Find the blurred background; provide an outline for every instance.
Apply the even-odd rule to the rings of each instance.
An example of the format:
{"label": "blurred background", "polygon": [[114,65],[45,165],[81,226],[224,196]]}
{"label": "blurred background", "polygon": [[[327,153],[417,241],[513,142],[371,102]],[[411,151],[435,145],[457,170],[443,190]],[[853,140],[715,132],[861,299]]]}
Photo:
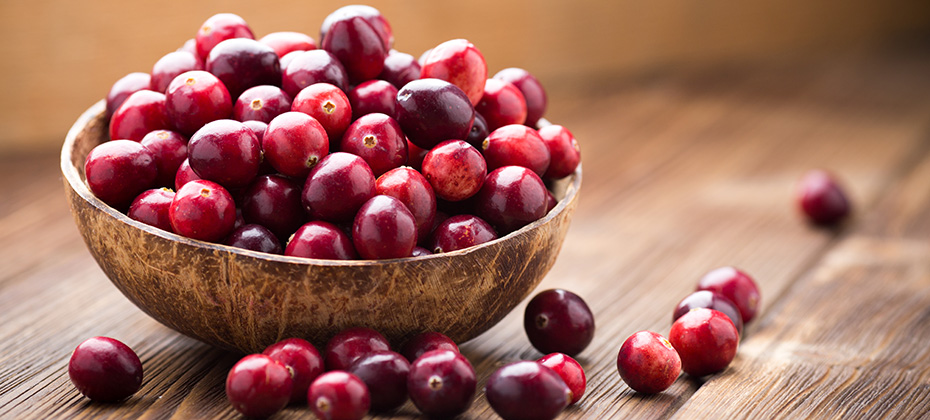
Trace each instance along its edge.
{"label": "blurred background", "polygon": [[[772,63],[806,57],[854,53],[892,46],[921,45],[930,35],[930,0],[829,0],[683,1],[679,0],[499,1],[372,1],[368,3],[380,10],[393,26],[397,49],[417,56],[438,43],[453,38],[468,38],[485,54],[490,74],[509,66],[525,67],[538,77],[554,97],[582,95],[643,77],[683,68],[706,68],[722,63]],[[282,1],[188,1],[128,2],[117,0],[77,1],[55,0],[36,1],[4,0],[0,3],[0,90],[3,94],[0,103],[0,157],[55,152],[78,114],[106,95],[113,82],[131,71],[149,72],[154,62],[192,37],[205,19],[218,12],[234,12],[246,18],[258,38],[270,32],[287,30],[305,32],[318,40],[320,23],[327,14],[348,2]]]}

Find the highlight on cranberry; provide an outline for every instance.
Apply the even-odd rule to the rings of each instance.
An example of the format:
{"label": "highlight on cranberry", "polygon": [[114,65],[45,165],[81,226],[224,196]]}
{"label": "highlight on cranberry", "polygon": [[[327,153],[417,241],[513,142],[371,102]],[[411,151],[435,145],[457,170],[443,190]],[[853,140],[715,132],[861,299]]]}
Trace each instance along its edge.
{"label": "highlight on cranberry", "polygon": [[797,201],[802,212],[810,222],[819,225],[834,225],[839,223],[847,217],[851,211],[851,204],[840,183],[834,175],[824,170],[811,170],[804,174],[797,188]]}
{"label": "highlight on cranberry", "polygon": [[627,338],[620,348],[617,359],[618,372],[625,383],[635,391],[647,394],[659,393],[671,386],[681,373],[682,361],[677,351],[667,339],[659,334],[649,331],[640,331]]}
{"label": "highlight on cranberry", "polygon": [[69,377],[80,393],[92,400],[102,402],[113,402],[123,400],[134,394],[142,386],[143,372],[141,361],[133,350],[120,341],[107,337],[92,337],[79,344],[75,349],[69,361],[68,368]]}

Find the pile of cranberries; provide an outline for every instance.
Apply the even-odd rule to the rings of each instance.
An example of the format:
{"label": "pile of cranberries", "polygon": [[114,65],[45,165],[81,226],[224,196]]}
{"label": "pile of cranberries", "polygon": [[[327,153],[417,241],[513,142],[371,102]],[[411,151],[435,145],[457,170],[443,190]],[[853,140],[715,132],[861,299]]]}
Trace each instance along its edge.
{"label": "pile of cranberries", "polygon": [[418,59],[394,49],[390,23],[374,8],[357,5],[340,8],[323,20],[319,41],[298,32],[274,32],[256,40],[248,24],[238,15],[223,13],[210,17],[184,46],[156,61],[150,73],[131,73],[115,83],[106,98],[110,140],[91,150],[84,165],[87,184],[95,196],[135,220],[194,239],[225,244],[261,252],[320,259],[388,259],[454,251],[490,241],[543,217],[557,202],[544,183],[573,174],[581,159],[577,143],[570,131],[542,120],[547,104],[546,92],[535,77],[521,68],[506,68],[489,78],[485,59],[475,46],[463,38],[440,43]]}

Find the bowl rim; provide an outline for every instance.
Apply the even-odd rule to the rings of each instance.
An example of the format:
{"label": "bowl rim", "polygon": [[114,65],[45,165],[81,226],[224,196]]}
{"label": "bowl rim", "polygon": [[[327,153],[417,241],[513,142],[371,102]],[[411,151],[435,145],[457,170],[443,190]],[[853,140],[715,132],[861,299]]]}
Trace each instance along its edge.
{"label": "bowl rim", "polygon": [[[323,266],[357,267],[366,266],[377,266],[418,261],[437,260],[469,254],[524,234],[558,217],[576,199],[582,179],[582,167],[581,162],[571,176],[571,182],[566,188],[564,197],[557,202],[556,206],[543,217],[508,234],[491,241],[460,250],[424,256],[374,260],[338,260],[316,259],[265,253],[231,246],[188,238],[178,234],[166,231],[132,219],[125,214],[108,205],[91,193],[89,188],[72,162],[72,151],[77,138],[94,119],[101,117],[106,108],[106,101],[101,99],[83,112],[69,130],[62,147],[60,158],[61,171],[71,189],[90,205],[121,222],[150,234],[186,245],[211,251],[229,253],[281,263]],[[541,125],[549,125],[548,121],[541,120]]]}

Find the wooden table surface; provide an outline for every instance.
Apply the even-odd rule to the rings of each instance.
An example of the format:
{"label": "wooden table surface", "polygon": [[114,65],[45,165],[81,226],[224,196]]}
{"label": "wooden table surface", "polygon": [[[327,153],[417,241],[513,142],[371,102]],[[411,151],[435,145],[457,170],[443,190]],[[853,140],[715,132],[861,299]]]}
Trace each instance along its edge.
{"label": "wooden table surface", "polygon": [[[593,344],[578,357],[589,376],[586,396],[560,418],[647,418],[890,417],[911,419],[930,416],[930,54],[926,49],[825,58],[787,63],[672,71],[591,90],[556,89],[548,117],[571,128],[582,145],[585,174],[581,201],[559,259],[538,290],[560,286],[583,296],[596,315],[597,331]],[[56,156],[0,160],[0,179],[6,181],[0,211],[0,413],[2,418],[238,418],[223,394],[225,375],[239,356],[216,350],[164,327],[138,310],[112,286],[86,250],[65,203]],[[700,275],[721,265],[737,265],[755,277],[762,290],[762,313],[746,330],[735,361],[723,372],[698,381],[683,374],[668,391],[650,397],[634,393],[620,379],[615,365],[618,346],[633,332],[646,329],[667,335],[673,306],[693,289]],[[123,404],[96,404],[80,396],[68,379],[66,364],[75,345],[96,334],[117,338],[136,350],[146,370],[142,390]],[[539,357],[522,330],[523,303],[498,325],[461,348],[479,372],[479,392],[465,418],[494,418],[480,388],[494,369],[508,362]],[[840,229],[820,229],[807,225],[798,215],[793,197],[795,183],[805,169],[827,167],[841,176],[855,204],[855,216]],[[308,408],[290,407],[274,418],[308,418]],[[410,402],[392,415],[396,418],[418,417]]]}

